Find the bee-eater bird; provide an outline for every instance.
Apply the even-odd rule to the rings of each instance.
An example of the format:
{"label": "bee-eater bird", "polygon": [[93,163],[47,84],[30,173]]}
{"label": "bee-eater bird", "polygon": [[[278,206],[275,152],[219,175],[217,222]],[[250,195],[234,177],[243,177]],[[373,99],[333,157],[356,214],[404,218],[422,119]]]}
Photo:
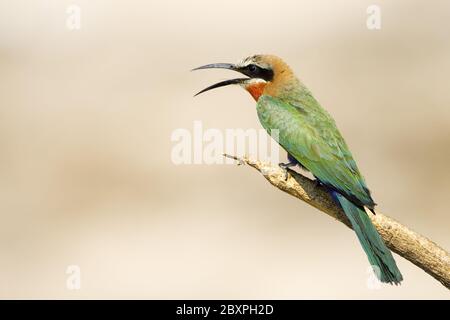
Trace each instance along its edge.
{"label": "bee-eater bird", "polygon": [[320,105],[303,83],[296,77],[290,67],[278,57],[271,55],[253,55],[236,64],[222,63],[204,65],[193,70],[216,68],[221,68],[236,71],[247,76],[220,82],[200,91],[197,95],[212,89],[234,84],[240,85],[257,101],[256,108],[259,119],[262,125],[269,134],[274,130],[278,130],[278,143],[287,151],[289,163],[279,165],[284,169],[298,165],[311,172],[320,183],[327,188],[332,197],[343,210],[348,218],[379,280],[386,283],[399,284],[403,279],[401,274],[391,253],[372,223],[365,209],[371,214],[375,214],[374,209],[375,205],[365,181],[358,168],[347,145],[336,126],[335,121]]}

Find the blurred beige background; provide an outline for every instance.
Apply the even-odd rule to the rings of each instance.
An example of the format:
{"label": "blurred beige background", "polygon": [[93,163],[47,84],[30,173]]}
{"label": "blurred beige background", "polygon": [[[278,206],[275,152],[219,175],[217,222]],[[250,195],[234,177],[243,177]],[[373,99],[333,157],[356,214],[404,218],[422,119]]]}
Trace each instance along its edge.
{"label": "blurred beige background", "polygon": [[[373,1],[153,1],[74,0],[70,1],[12,1],[0,0],[0,298],[280,298],[287,299],[310,298],[450,298],[449,292],[443,286],[406,260],[396,257],[405,279],[403,286],[371,290],[366,284],[368,262],[353,233],[318,211],[270,186],[255,171],[241,167],[217,165],[172,165],[170,134],[177,128],[192,129],[193,120],[202,120],[205,128],[260,128],[252,99],[239,88],[224,88],[193,99],[192,95],[206,86],[234,75],[224,71],[189,73],[190,68],[213,62],[234,62],[252,53],[274,53],[284,58],[336,119],[379,205],[379,209],[449,249],[450,137],[450,3],[446,1],[375,1],[382,8],[382,30],[372,32],[366,28],[366,9]],[[73,32],[66,27],[66,8],[73,3],[81,8],[81,29]],[[81,269],[81,290],[66,289],[66,267],[77,264]]]}

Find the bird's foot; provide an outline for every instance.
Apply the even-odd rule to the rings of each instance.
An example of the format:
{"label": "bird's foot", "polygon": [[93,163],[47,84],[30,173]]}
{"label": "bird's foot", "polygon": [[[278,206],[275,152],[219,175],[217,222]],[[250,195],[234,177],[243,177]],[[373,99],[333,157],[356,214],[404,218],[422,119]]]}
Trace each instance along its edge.
{"label": "bird's foot", "polygon": [[284,174],[284,180],[287,181],[288,179],[289,174],[287,169],[293,167],[294,167],[299,163],[292,161],[288,163],[279,163],[279,167],[283,170]]}
{"label": "bird's foot", "polygon": [[321,187],[326,187],[326,185],[321,182],[318,178],[314,176],[315,179],[313,180],[314,184],[314,185],[316,188]]}

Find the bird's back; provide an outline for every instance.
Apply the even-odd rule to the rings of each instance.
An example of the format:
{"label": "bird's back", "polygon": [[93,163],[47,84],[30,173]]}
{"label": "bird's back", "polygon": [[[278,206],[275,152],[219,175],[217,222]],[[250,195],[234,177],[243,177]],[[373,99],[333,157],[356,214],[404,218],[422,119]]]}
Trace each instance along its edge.
{"label": "bird's back", "polygon": [[269,133],[274,129],[278,129],[279,142],[282,147],[324,184],[341,193],[357,205],[366,206],[372,209],[375,205],[363,177],[359,171],[351,153],[345,141],[337,128],[333,119],[318,103],[306,88],[301,85],[297,91],[291,92],[285,96],[274,97],[267,95],[261,96],[257,104],[258,116],[262,125]]}

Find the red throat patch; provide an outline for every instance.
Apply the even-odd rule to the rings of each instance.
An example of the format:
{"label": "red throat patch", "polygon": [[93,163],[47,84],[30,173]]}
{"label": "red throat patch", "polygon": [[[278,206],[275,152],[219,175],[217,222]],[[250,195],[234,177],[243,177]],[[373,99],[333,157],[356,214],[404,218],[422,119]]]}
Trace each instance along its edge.
{"label": "red throat patch", "polygon": [[258,82],[256,83],[250,84],[245,87],[245,88],[252,96],[257,102],[258,100],[263,93],[265,87],[267,83],[262,82]]}

